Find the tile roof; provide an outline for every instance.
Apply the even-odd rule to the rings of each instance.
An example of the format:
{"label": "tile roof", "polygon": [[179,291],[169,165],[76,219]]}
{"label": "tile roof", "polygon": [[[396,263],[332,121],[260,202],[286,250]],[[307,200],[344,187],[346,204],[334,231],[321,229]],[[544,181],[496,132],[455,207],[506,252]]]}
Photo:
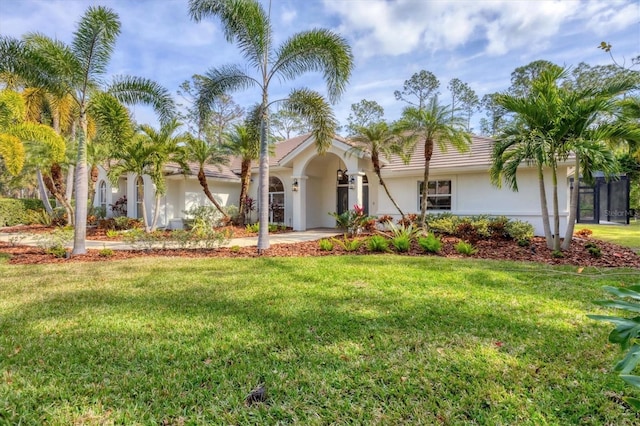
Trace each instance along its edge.
{"label": "tile roof", "polygon": [[[227,165],[216,166],[216,165],[205,164],[204,169],[205,175],[210,178],[228,180],[240,182],[239,176]],[[170,175],[178,175],[183,173],[182,169],[177,163],[170,163],[165,166],[165,172]],[[189,167],[189,175],[197,176],[199,169],[198,163],[188,163]]]}

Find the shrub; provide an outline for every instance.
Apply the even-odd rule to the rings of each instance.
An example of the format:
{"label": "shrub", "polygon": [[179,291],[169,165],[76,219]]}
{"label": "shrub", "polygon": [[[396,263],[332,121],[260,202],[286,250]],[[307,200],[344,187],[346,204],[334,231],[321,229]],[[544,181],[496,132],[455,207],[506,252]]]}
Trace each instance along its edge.
{"label": "shrub", "polygon": [[456,227],[454,235],[457,237],[469,242],[473,243],[477,242],[480,238],[474,226],[468,218],[462,220]]}
{"label": "shrub", "polygon": [[99,251],[98,254],[101,257],[110,257],[114,255],[114,250],[110,248],[105,247]]}
{"label": "shrub", "polygon": [[367,247],[369,251],[374,252],[385,252],[389,250],[389,241],[384,237],[380,235],[374,235],[369,237],[367,241]]}
{"label": "shrub", "polygon": [[442,244],[441,240],[434,235],[430,234],[425,237],[418,238],[418,244],[425,252],[430,253],[437,253],[441,250]]}
{"label": "shrub", "polygon": [[438,215],[432,217],[428,222],[428,226],[431,231],[447,235],[455,235],[457,227],[460,221],[458,217],[448,213],[444,214]]}
{"label": "shrub", "polygon": [[52,216],[47,213],[45,209],[40,209],[36,210],[26,210],[26,224],[38,224],[46,226],[52,226]]}
{"label": "shrub", "polygon": [[507,229],[507,224],[509,223],[509,219],[504,216],[494,217],[489,219],[488,228],[489,233],[491,237],[499,239],[506,238],[509,236]]}
{"label": "shrub", "polygon": [[395,249],[399,252],[408,252],[411,247],[411,244],[412,238],[407,235],[399,235],[392,237],[391,242]]}
{"label": "shrub", "polygon": [[195,206],[187,210],[182,212],[187,216],[187,219],[192,219],[194,223],[198,223],[204,226],[216,227],[221,225],[224,218],[224,215],[213,206]]}
{"label": "shrub", "polygon": [[118,217],[121,216],[127,216],[127,199],[126,195],[120,198],[114,203],[109,205],[114,216]]}
{"label": "shrub", "polygon": [[416,214],[408,214],[403,218],[398,219],[398,224],[402,226],[407,226],[407,227],[417,223],[418,219],[418,215]]}
{"label": "shrub", "polygon": [[595,258],[600,258],[602,255],[601,249],[597,247],[590,247],[588,250],[589,253]]}
{"label": "shrub", "polygon": [[28,223],[27,211],[31,210],[38,210],[44,208],[42,201],[37,199],[16,199],[2,198],[0,201],[0,226],[11,226]]}
{"label": "shrub", "polygon": [[120,234],[120,232],[115,230],[116,229],[108,229],[105,234],[108,238],[115,238],[119,236]]}
{"label": "shrub", "polygon": [[325,251],[332,251],[334,248],[334,244],[328,239],[322,239],[320,240],[319,241],[319,246],[320,250]]}
{"label": "shrub", "polygon": [[258,233],[259,231],[259,223],[256,223],[252,224],[248,224],[245,226],[245,230],[250,233]]}
{"label": "shrub", "polygon": [[331,238],[331,241],[341,247],[346,251],[351,252],[358,250],[362,244],[362,239],[356,238],[350,239],[345,235],[341,239],[335,238]]}
{"label": "shrub", "polygon": [[514,220],[507,223],[506,230],[509,236],[510,237],[518,242],[522,240],[531,240],[534,235],[534,227],[530,223],[518,220]]}
{"label": "shrub", "polygon": [[551,254],[553,258],[563,258],[565,257],[562,251],[558,250],[553,250]]}
{"label": "shrub", "polygon": [[469,256],[473,255],[477,253],[477,249],[470,243],[463,241],[459,241],[454,247],[458,253],[463,254],[461,255]]}
{"label": "shrub", "polygon": [[378,224],[386,226],[387,224],[393,222],[393,217],[389,215],[383,215],[377,219]]}

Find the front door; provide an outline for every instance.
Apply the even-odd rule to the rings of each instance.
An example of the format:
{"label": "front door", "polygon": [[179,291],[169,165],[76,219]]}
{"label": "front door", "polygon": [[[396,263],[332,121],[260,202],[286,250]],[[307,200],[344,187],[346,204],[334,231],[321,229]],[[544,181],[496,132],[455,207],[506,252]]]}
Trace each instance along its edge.
{"label": "front door", "polygon": [[336,211],[339,215],[349,210],[349,178],[345,170],[341,175],[337,181],[337,202]]}
{"label": "front door", "polygon": [[271,223],[284,224],[285,220],[284,214],[285,208],[284,186],[281,180],[276,177],[270,177],[269,182],[269,222]]}

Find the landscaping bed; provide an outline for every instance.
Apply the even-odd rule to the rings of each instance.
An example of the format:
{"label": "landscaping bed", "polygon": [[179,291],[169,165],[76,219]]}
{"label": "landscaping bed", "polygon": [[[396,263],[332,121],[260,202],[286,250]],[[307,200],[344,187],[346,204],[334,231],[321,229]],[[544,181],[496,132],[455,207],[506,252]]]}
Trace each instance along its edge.
{"label": "landscaping bed", "polygon": [[[522,247],[512,240],[482,240],[473,244],[478,251],[469,258],[536,262],[554,265],[574,265],[580,267],[633,267],[640,268],[640,256],[630,249],[614,244],[590,238],[577,238],[570,249],[562,253],[564,257],[554,257],[553,252],[547,249],[544,238],[532,238],[530,246]],[[199,258],[204,257],[259,257],[256,247],[224,247],[212,249],[163,249],[141,250],[113,250],[106,253],[102,250],[88,250],[87,254],[74,256],[70,258],[58,258],[38,247],[0,242],[0,250],[11,264],[32,264],[118,260],[146,256],[181,257]],[[369,255],[384,256],[386,253],[372,253],[364,243],[357,250],[348,251],[336,243],[331,251],[322,250],[317,241],[289,244],[274,244],[261,255],[268,257],[279,257],[343,255]],[[442,250],[437,254],[426,254],[414,241],[407,252],[398,254],[408,256],[434,256],[452,258],[463,258],[454,247],[460,240],[454,237],[442,237]],[[595,244],[600,251],[600,257],[595,257],[585,246],[589,243]],[[104,236],[97,236],[89,234],[89,239],[109,239]],[[394,253],[393,248],[387,253]],[[238,235],[234,233],[235,238],[243,234]]]}

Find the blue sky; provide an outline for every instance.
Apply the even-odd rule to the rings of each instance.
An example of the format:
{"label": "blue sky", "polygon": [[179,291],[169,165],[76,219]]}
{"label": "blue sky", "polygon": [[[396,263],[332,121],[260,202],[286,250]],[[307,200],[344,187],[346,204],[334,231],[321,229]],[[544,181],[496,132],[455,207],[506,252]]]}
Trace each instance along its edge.
{"label": "blue sky", "polygon": [[[277,44],[295,32],[321,27],[332,29],[346,38],[353,48],[355,67],[347,90],[335,108],[336,116],[344,125],[351,105],[363,99],[374,100],[385,108],[385,119],[398,119],[404,104],[394,98],[393,91],[402,89],[403,82],[422,69],[433,72],[440,80],[441,101],[448,102],[447,84],[453,77],[467,82],[481,98],[484,94],[506,89],[510,83],[510,74],[515,68],[539,59],[545,59],[561,65],[574,66],[581,62],[597,65],[611,63],[611,57],[596,47],[604,40],[612,43],[615,60],[630,65],[632,57],[640,55],[640,0],[498,0],[492,1],[392,0],[272,0],[271,15]],[[214,67],[232,63],[244,63],[236,47],[224,41],[218,20],[211,18],[197,24],[189,19],[187,0],[0,0],[0,34],[20,37],[28,32],[39,32],[68,43],[82,14],[89,5],[105,5],[120,15],[122,30],[109,70],[109,75],[133,75],[153,79],[175,94],[181,82]],[[310,74],[283,87],[276,81],[272,88],[272,100],[283,96],[293,87],[308,86],[324,93],[324,84],[319,74]],[[233,94],[235,102],[248,107],[258,100],[258,92],[246,91]],[[137,121],[156,124],[157,120],[148,108],[135,107]],[[474,123],[482,116],[477,113]]]}

